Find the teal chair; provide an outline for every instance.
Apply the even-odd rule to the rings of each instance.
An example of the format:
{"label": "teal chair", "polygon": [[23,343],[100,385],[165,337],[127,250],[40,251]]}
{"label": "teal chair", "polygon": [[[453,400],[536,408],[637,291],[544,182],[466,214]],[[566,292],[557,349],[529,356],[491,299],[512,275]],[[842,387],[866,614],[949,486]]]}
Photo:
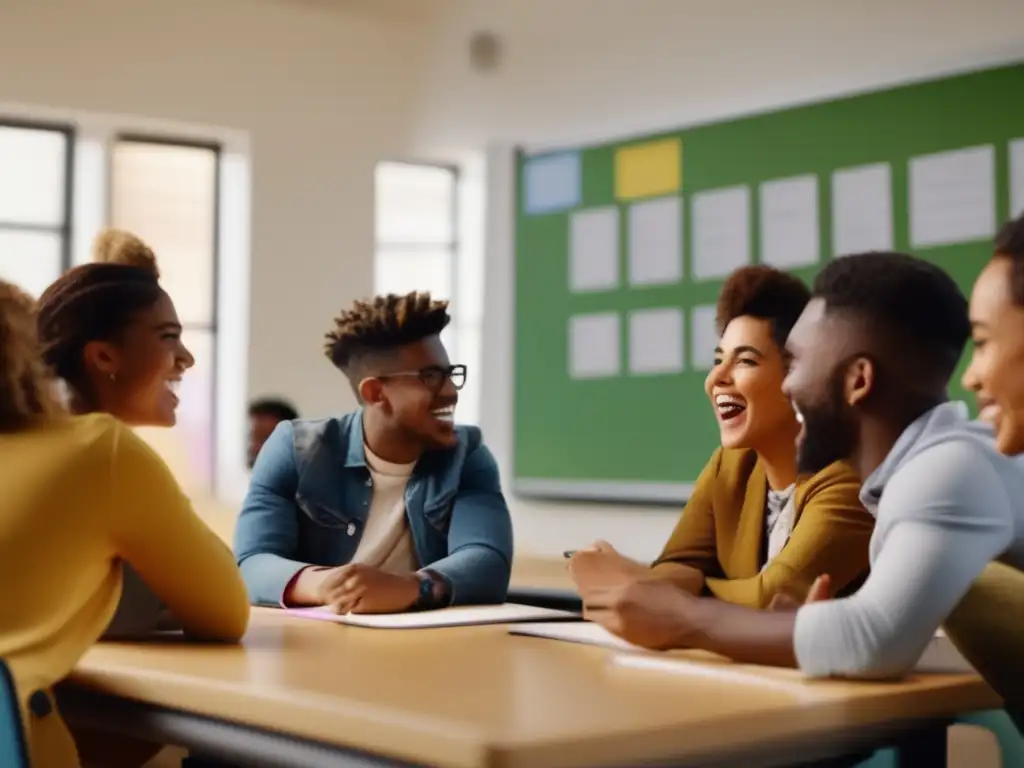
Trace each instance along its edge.
{"label": "teal chair", "polygon": [[[1003,768],[1016,768],[1024,765],[1024,738],[1008,714],[1003,710],[990,710],[956,718],[954,724],[974,725],[985,728],[994,734],[999,745]],[[877,751],[870,759],[859,764],[856,768],[894,768],[896,763],[891,749]]]}
{"label": "teal chair", "polygon": [[19,702],[13,678],[6,663],[0,659],[0,767],[5,768],[29,768],[26,739],[22,722]]}

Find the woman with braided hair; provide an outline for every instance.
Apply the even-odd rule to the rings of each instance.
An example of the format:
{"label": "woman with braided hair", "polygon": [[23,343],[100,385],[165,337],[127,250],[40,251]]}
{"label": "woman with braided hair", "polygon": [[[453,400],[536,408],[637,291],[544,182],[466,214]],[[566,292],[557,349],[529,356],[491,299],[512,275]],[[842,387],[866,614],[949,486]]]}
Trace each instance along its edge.
{"label": "woman with braided hair", "polygon": [[[192,636],[236,642],[245,631],[249,613],[245,590],[229,551],[196,515],[166,466],[142,440],[119,420],[107,414],[67,415],[53,397],[50,375],[41,356],[34,308],[26,294],[0,281],[0,483],[5,488],[0,514],[0,582],[8,585],[0,618],[0,655],[9,665],[16,683],[33,766],[74,766],[79,753],[53,702],[53,688],[107,628],[121,592],[121,561],[131,564]],[[52,305],[42,319],[56,320]],[[83,393],[93,396],[104,394],[94,387]],[[127,368],[111,368],[117,379]]]}

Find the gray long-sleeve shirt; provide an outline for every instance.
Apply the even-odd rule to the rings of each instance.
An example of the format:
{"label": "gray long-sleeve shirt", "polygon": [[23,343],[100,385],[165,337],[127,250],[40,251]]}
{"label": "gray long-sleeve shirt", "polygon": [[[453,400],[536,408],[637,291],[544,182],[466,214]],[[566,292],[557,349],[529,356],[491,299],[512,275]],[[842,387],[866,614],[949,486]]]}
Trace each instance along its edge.
{"label": "gray long-sleeve shirt", "polygon": [[969,420],[961,403],[946,403],[925,414],[904,431],[883,463],[864,482],[860,499],[877,518],[870,546],[871,573],[864,585],[851,597],[805,605],[798,610],[795,629],[795,653],[800,668],[810,676],[894,677],[911,671],[934,634],[985,566],[995,558],[1024,568],[1024,464],[996,452],[990,428]]}

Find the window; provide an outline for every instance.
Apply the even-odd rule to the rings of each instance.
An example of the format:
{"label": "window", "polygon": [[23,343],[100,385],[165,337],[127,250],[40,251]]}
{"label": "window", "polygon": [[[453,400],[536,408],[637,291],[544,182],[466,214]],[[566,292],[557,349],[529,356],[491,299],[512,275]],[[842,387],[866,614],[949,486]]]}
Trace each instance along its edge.
{"label": "window", "polygon": [[157,255],[163,287],[172,298],[184,329],[183,341],[195,358],[195,365],[182,380],[177,430],[188,450],[191,471],[203,487],[212,490],[215,480],[217,308],[218,213],[220,149],[215,146],[126,137],[115,140],[111,155],[111,225],[136,233],[152,246]]}
{"label": "window", "polygon": [[71,241],[71,214],[73,133],[70,128],[22,123],[5,123],[0,120],[0,278],[16,284],[36,297],[70,265]]}
{"label": "window", "polygon": [[[377,165],[375,182],[376,212],[376,246],[374,268],[374,289],[377,294],[393,293],[404,294],[415,290],[429,291],[434,298],[451,300],[452,322],[441,337],[453,362],[467,362],[462,356],[466,346],[478,343],[471,333],[464,333],[460,323],[460,302],[456,302],[458,283],[458,172],[450,166],[401,162],[382,162]],[[476,407],[462,407],[475,402],[475,372],[471,369],[467,378],[467,385],[460,398],[459,421],[476,422]]]}

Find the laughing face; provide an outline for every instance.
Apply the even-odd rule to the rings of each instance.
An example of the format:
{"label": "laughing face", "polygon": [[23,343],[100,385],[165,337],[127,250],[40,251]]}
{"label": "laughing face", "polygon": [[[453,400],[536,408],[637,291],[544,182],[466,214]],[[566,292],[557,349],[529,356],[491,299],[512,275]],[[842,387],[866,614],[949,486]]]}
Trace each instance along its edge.
{"label": "laughing face", "polygon": [[824,302],[820,299],[812,299],[790,333],[786,346],[789,357],[789,371],[781,388],[792,403],[800,429],[796,439],[798,458],[798,471],[803,474],[816,474],[836,461],[848,459],[854,454],[857,442],[856,412],[845,399],[845,377],[849,358],[839,330],[825,321]]}
{"label": "laughing face", "polygon": [[455,407],[458,401],[458,393],[465,381],[466,371],[464,366],[452,366],[439,336],[432,336],[421,341],[402,346],[374,378],[380,383],[371,401],[385,409],[391,424],[407,441],[420,443],[425,449],[449,448],[457,443],[454,422]]}
{"label": "laughing face", "polygon": [[996,432],[997,447],[1002,452],[1011,455],[1024,452],[1024,374],[1024,308],[1015,303],[1010,290],[1011,262],[1005,258],[995,258],[982,272],[973,289],[970,302],[970,317],[972,326],[973,352],[970,364],[963,377],[963,386],[975,393],[980,410],[980,418],[993,426]]}
{"label": "laughing face", "polygon": [[782,440],[791,441],[798,429],[792,409],[781,388],[785,370],[783,354],[774,340],[771,321],[750,316],[741,316],[732,320],[724,330],[715,353],[715,363],[705,382],[705,391],[710,399],[719,424],[721,443],[724,448],[763,448]]}
{"label": "laughing face", "polygon": [[182,342],[182,327],[171,299],[162,292],[159,299],[150,307],[135,314],[129,326],[113,341],[91,341],[85,348],[86,357],[91,361],[91,368],[99,374],[99,388],[103,392],[101,407],[131,426],[173,426],[176,422],[176,412],[179,402],[177,391],[184,372],[194,364],[194,358]]}

